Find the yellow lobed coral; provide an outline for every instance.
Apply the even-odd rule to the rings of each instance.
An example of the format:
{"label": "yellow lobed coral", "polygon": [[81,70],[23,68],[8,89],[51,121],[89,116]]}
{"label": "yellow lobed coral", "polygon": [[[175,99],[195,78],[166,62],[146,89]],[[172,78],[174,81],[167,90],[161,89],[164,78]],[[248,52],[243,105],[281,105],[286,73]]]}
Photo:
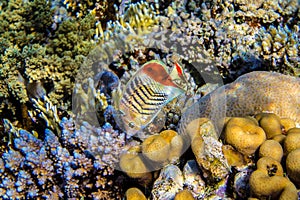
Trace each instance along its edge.
{"label": "yellow lobed coral", "polygon": [[287,155],[286,164],[287,172],[290,179],[299,187],[300,187],[300,148],[297,149],[292,151]]}
{"label": "yellow lobed coral", "polygon": [[144,194],[137,188],[130,188],[126,191],[125,196],[126,200],[146,200],[146,198]]}
{"label": "yellow lobed coral", "polygon": [[230,166],[233,166],[240,167],[246,164],[245,160],[244,159],[242,154],[235,149],[230,145],[223,145],[222,150],[227,161]]}
{"label": "yellow lobed coral", "polygon": [[253,154],[261,144],[265,141],[266,137],[265,133],[262,128],[256,125],[256,123],[249,119],[245,118],[233,117],[228,122],[225,128],[225,142],[231,145],[237,149],[237,150],[243,154],[248,155]]}
{"label": "yellow lobed coral", "polygon": [[168,142],[161,136],[159,135],[153,135],[149,137],[145,139],[145,140],[142,144],[142,151],[144,156],[153,161],[158,162],[162,162],[167,161],[170,148],[170,146]]}
{"label": "yellow lobed coral", "polygon": [[262,127],[265,132],[268,139],[269,139],[277,135],[283,134],[282,133],[280,119],[276,114],[272,113],[260,113],[256,115],[255,116],[255,117],[259,123],[260,127]]}
{"label": "yellow lobed coral", "polygon": [[178,135],[176,131],[170,130],[164,130],[160,134],[149,136],[151,137],[146,138],[142,144],[142,152],[145,157],[152,161],[160,163],[164,163],[168,161],[174,161],[180,157],[182,153],[184,143],[182,137]]}
{"label": "yellow lobed coral", "polygon": [[263,142],[259,149],[259,157],[269,157],[273,158],[278,161],[280,162],[282,158],[283,154],[283,149],[279,142],[278,142],[274,140],[267,140]]}
{"label": "yellow lobed coral", "polygon": [[296,149],[300,148],[300,128],[294,128],[290,129],[287,133],[287,135],[284,141],[284,149],[286,154],[287,154]]}
{"label": "yellow lobed coral", "polygon": [[285,177],[283,177],[283,171],[282,167],[280,163],[274,159],[269,157],[263,157],[258,160],[257,165],[257,169],[251,175],[249,181],[250,186],[253,196],[260,198],[264,198],[271,197],[277,199],[277,198],[284,199],[292,199],[296,200],[298,196],[297,194],[297,190],[294,184]]}
{"label": "yellow lobed coral", "polygon": [[149,171],[144,161],[140,155],[140,148],[138,147],[132,147],[125,153],[120,156],[120,160],[119,163],[120,169],[126,173],[129,177],[134,178],[139,178],[148,177],[152,175],[147,171]]}
{"label": "yellow lobed coral", "polygon": [[277,135],[272,138],[272,140],[274,140],[278,142],[282,145],[286,137],[285,135]]}
{"label": "yellow lobed coral", "polygon": [[192,194],[189,190],[183,190],[179,192],[175,195],[175,196],[174,200],[193,200],[195,199]]}
{"label": "yellow lobed coral", "polygon": [[283,127],[285,132],[287,132],[289,129],[297,127],[296,126],[295,121],[289,118],[282,118],[281,117],[280,122]]}

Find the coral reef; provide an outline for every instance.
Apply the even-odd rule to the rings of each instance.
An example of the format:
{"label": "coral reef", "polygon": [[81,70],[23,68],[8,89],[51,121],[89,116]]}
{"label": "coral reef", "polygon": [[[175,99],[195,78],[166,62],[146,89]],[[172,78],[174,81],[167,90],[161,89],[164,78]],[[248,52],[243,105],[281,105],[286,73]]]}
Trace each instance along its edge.
{"label": "coral reef", "polygon": [[175,165],[168,165],[162,169],[159,176],[156,180],[153,185],[152,193],[153,199],[170,199],[174,198],[176,193],[180,190],[181,190],[183,186],[184,180],[182,173],[182,171]]}
{"label": "coral reef", "polygon": [[[279,118],[279,116],[273,113],[258,113],[254,116],[236,117],[229,117],[224,120],[224,127],[219,142],[222,147],[218,154],[222,156],[227,160],[225,166],[230,166],[231,170],[224,173],[225,177],[229,176],[230,184],[226,184],[226,191],[234,190],[232,194],[225,194],[235,199],[252,197],[261,199],[266,198],[275,198],[297,199],[297,189],[299,182],[298,149],[297,144],[298,128],[291,128],[287,131],[283,128],[271,139],[265,140],[271,129],[276,131],[278,127],[285,127],[280,124],[288,118]],[[211,121],[207,118],[199,118],[190,122],[185,129],[187,134],[190,138],[192,151],[203,174],[203,179],[207,188],[211,187],[219,181],[213,180],[213,172],[206,176],[209,171],[206,167],[205,155],[209,154],[210,159],[206,159],[212,161],[216,158],[210,154],[217,150],[214,145],[214,151],[209,150],[209,146],[203,146],[202,143],[209,143],[210,138],[218,138],[218,134],[214,131],[214,127]],[[257,139],[252,139],[247,141],[246,137],[250,137],[252,132],[259,129],[261,140]],[[286,146],[291,146],[290,151],[282,151]],[[241,136],[237,133],[243,129],[245,135]],[[295,123],[289,119],[288,122],[291,126]],[[222,165],[218,163],[218,169],[222,169]],[[252,147],[250,145],[256,142],[259,142]],[[213,162],[207,166],[215,166]],[[280,137],[280,142],[274,139]],[[230,139],[227,137],[233,137],[234,140]],[[261,123],[262,118],[266,119]],[[227,179],[224,177],[221,182]],[[222,177],[219,173],[217,177]]]}
{"label": "coral reef", "polygon": [[[179,1],[150,1],[49,0],[10,0],[0,2],[0,138],[0,194],[3,199],[120,199],[148,198],[152,199],[187,198],[247,198],[251,195],[258,198],[284,197],[291,199],[297,196],[295,184],[299,188],[298,139],[295,127],[300,123],[298,106],[299,79],[270,72],[258,72],[240,76],[254,70],[264,70],[299,76],[299,25],[300,17],[299,0],[282,1],[272,0],[251,2],[243,0]],[[117,125],[112,104],[115,100],[112,94],[119,83],[125,84],[143,64],[151,60],[160,60],[170,66],[177,62],[181,63],[188,83],[189,92],[164,107],[165,116],[158,116],[158,122],[154,121],[147,133],[154,134],[169,149],[164,156],[160,151],[149,159],[141,146],[148,138],[127,138]],[[266,132],[268,140],[260,146],[259,155],[253,154],[258,145],[249,152],[232,145],[224,145],[224,138],[218,138],[224,124],[229,127],[234,119],[223,119],[227,116],[238,117],[252,116],[261,112],[275,113],[256,115],[260,127]],[[266,157],[275,155],[267,151],[275,145],[279,150],[278,142],[283,146],[284,154],[281,163],[286,171],[278,173],[282,166]],[[149,169],[149,160],[159,161],[161,169]],[[263,181],[268,181],[268,187],[273,193],[263,193],[260,189]],[[231,82],[237,78],[235,82],[219,88],[205,97],[200,96],[225,83]],[[157,122],[165,131],[153,129]],[[143,188],[145,195],[134,187]],[[165,159],[173,163],[165,166]],[[269,164],[262,164],[261,160],[267,160]],[[280,183],[274,187],[274,180]],[[191,140],[193,148],[188,148]],[[187,151],[182,155],[182,148]]]}
{"label": "coral reef", "polygon": [[[193,138],[191,138],[191,147],[194,154],[196,158],[197,163],[201,168],[204,173],[204,177],[205,177],[213,182],[218,182],[226,178],[229,173],[229,169],[228,164],[223,154],[222,147],[222,143],[218,141],[214,127],[211,121],[208,121],[198,125],[200,131],[195,134]],[[193,123],[197,123],[198,120],[190,122]]]}
{"label": "coral reef", "polygon": [[299,43],[296,41],[299,40],[297,33],[299,30],[299,25],[295,25],[295,26],[291,28],[287,26],[280,25],[279,27],[271,26],[266,30],[263,26],[258,34],[257,38],[257,42],[255,45],[256,50],[261,54],[268,64],[268,68],[274,70],[282,72],[286,71],[299,76],[299,68],[295,67],[299,62]]}
{"label": "coral reef", "polygon": [[195,198],[202,198],[206,195],[209,196],[216,192],[216,189],[210,188],[212,190],[206,193],[205,192],[205,182],[201,179],[200,172],[195,160],[188,160],[184,167],[182,172],[176,165],[170,164],[172,165],[166,165],[161,171],[158,177],[153,184],[153,188],[151,192],[153,199],[171,199],[176,198],[175,196],[185,190],[188,194],[188,196]]}
{"label": "coral reef", "polygon": [[[8,118],[12,120],[20,120],[17,116],[27,117],[19,114],[20,110],[32,109],[28,104],[30,98],[40,98],[40,96],[32,95],[44,90],[45,91],[42,96],[47,94],[51,101],[61,108],[66,109],[70,106],[70,99],[73,87],[75,75],[83,59],[89,52],[93,44],[92,39],[94,32],[93,25],[95,22],[94,18],[89,15],[77,22],[70,19],[61,22],[56,30],[51,29],[53,22],[51,4],[49,1],[9,1],[8,5],[0,14],[1,21],[0,30],[2,37],[1,43],[2,43],[0,62],[1,70],[0,76],[1,80],[1,119],[5,113],[12,113],[12,115],[5,115]],[[31,87],[33,84],[38,84],[38,87]],[[22,104],[21,109],[19,102]]]}

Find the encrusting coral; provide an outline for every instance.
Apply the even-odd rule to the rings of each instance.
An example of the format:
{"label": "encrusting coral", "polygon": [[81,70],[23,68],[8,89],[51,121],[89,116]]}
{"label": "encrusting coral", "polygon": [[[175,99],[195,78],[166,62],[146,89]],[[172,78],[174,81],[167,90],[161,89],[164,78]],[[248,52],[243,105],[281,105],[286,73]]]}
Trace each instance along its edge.
{"label": "encrusting coral", "polygon": [[[228,164],[223,154],[222,147],[222,143],[218,141],[217,135],[213,126],[212,122],[206,119],[201,119],[201,118],[193,121],[188,125],[189,135],[193,137],[191,137],[191,147],[194,154],[196,158],[198,164],[205,174],[204,175],[207,179],[211,179],[212,182],[217,182],[223,179],[228,175],[229,171]],[[199,128],[189,128],[191,127],[195,127],[195,124]],[[201,123],[197,123],[200,121]]]}

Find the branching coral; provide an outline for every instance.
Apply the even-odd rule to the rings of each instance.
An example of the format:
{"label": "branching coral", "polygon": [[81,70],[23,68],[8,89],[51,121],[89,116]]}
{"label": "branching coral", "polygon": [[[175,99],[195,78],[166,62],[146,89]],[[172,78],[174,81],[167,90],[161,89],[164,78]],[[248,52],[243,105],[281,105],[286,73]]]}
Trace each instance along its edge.
{"label": "branching coral", "polygon": [[299,56],[298,58],[299,52],[299,40],[298,35],[299,29],[299,25],[295,25],[294,27],[290,28],[286,25],[284,26],[271,26],[267,29],[262,27],[257,35],[257,41],[255,44],[255,48],[263,58],[269,65],[268,69],[292,74],[299,76]]}
{"label": "branching coral", "polygon": [[2,36],[1,43],[5,44],[1,49],[1,53],[11,44],[17,45],[17,47],[21,48],[29,44],[37,43],[41,44],[46,42],[46,37],[52,23],[52,18],[51,3],[45,0],[39,1],[32,1],[12,0],[14,1],[9,1],[7,6],[2,11],[0,15],[1,22],[0,25],[0,32]]}
{"label": "branching coral", "polygon": [[[5,121],[6,133],[10,135],[12,145],[7,152],[3,154],[0,163],[3,176],[7,176],[0,182],[1,194],[4,198],[18,198],[21,196],[28,198],[78,198],[82,196],[98,199],[112,199],[119,198],[117,191],[120,191],[117,184],[113,184],[114,167],[124,144],[124,135],[120,134],[107,124],[100,128],[95,127],[85,122],[76,129],[76,122],[71,119],[63,118],[63,120],[56,118],[60,122],[55,122],[52,118],[59,115],[57,113],[48,115],[44,119],[49,128],[53,126],[56,134],[61,135],[60,140],[50,129],[46,129],[44,134],[38,133],[43,140],[39,139],[28,131],[16,128],[7,120]],[[40,114],[48,111],[39,103],[39,110]],[[54,108],[48,108],[53,112],[58,112]],[[60,124],[61,129],[54,128]],[[10,185],[11,182],[15,182],[15,185]]]}
{"label": "branching coral", "polygon": [[103,0],[105,1],[97,0],[65,0],[64,3],[66,7],[69,12],[69,15],[74,17],[83,18],[87,15],[91,13],[97,20],[100,23],[105,27],[107,22],[111,20],[116,20],[117,16],[116,15],[116,7],[119,3],[119,1],[113,1]]}
{"label": "branching coral", "polygon": [[[30,83],[38,82],[43,84],[46,88],[47,92],[52,91],[50,97],[54,103],[66,104],[66,95],[71,95],[72,87],[72,80],[82,60],[82,54],[86,55],[89,51],[92,43],[90,40],[92,38],[94,29],[90,25],[94,26],[93,17],[89,16],[83,19],[78,23],[68,19],[60,24],[56,31],[52,30],[51,26],[53,22],[51,6],[51,1],[10,1],[6,7],[2,10],[0,15],[1,21],[0,27],[1,39],[1,55],[0,59],[1,71],[0,75],[1,81],[1,106],[4,111],[12,111],[15,117],[15,110],[20,110],[15,100],[26,104],[30,96],[27,91]],[[53,48],[56,50],[54,53]],[[65,36],[66,31],[68,32]]]}
{"label": "branching coral", "polygon": [[[83,55],[87,55],[93,43],[92,39],[94,32],[94,25],[95,21],[93,17],[89,16],[76,22],[69,19],[62,22],[56,31],[51,29],[52,19],[52,13],[49,1],[40,1],[26,2],[22,1],[20,5],[16,2],[10,1],[7,8],[0,15],[1,21],[0,32],[3,33],[1,43],[3,43],[1,50],[0,62],[1,70],[0,77],[2,85],[0,98],[2,110],[11,112],[16,116],[15,110],[21,110],[17,102],[18,100],[26,107],[30,97],[38,98],[42,97],[30,93],[38,94],[37,90],[44,91],[54,103],[64,107],[70,106],[70,100],[68,100],[71,96],[74,77],[83,59]],[[23,7],[15,11],[21,4]],[[11,13],[17,16],[10,16]],[[16,120],[16,119],[5,116],[11,119]]]}

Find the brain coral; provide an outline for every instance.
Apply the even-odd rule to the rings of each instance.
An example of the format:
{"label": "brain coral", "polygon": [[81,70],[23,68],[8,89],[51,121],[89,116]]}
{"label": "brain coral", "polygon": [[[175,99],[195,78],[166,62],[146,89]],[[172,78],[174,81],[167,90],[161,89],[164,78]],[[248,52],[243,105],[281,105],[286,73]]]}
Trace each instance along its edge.
{"label": "brain coral", "polygon": [[215,123],[225,118],[223,117],[253,115],[262,112],[272,112],[281,117],[288,117],[296,121],[296,123],[300,123],[300,104],[299,100],[300,88],[300,79],[298,78],[273,72],[257,71],[243,75],[232,83],[223,86],[212,92],[200,99],[183,114],[179,129],[179,134],[185,134],[186,125],[193,120],[200,117],[207,117],[214,120]]}

